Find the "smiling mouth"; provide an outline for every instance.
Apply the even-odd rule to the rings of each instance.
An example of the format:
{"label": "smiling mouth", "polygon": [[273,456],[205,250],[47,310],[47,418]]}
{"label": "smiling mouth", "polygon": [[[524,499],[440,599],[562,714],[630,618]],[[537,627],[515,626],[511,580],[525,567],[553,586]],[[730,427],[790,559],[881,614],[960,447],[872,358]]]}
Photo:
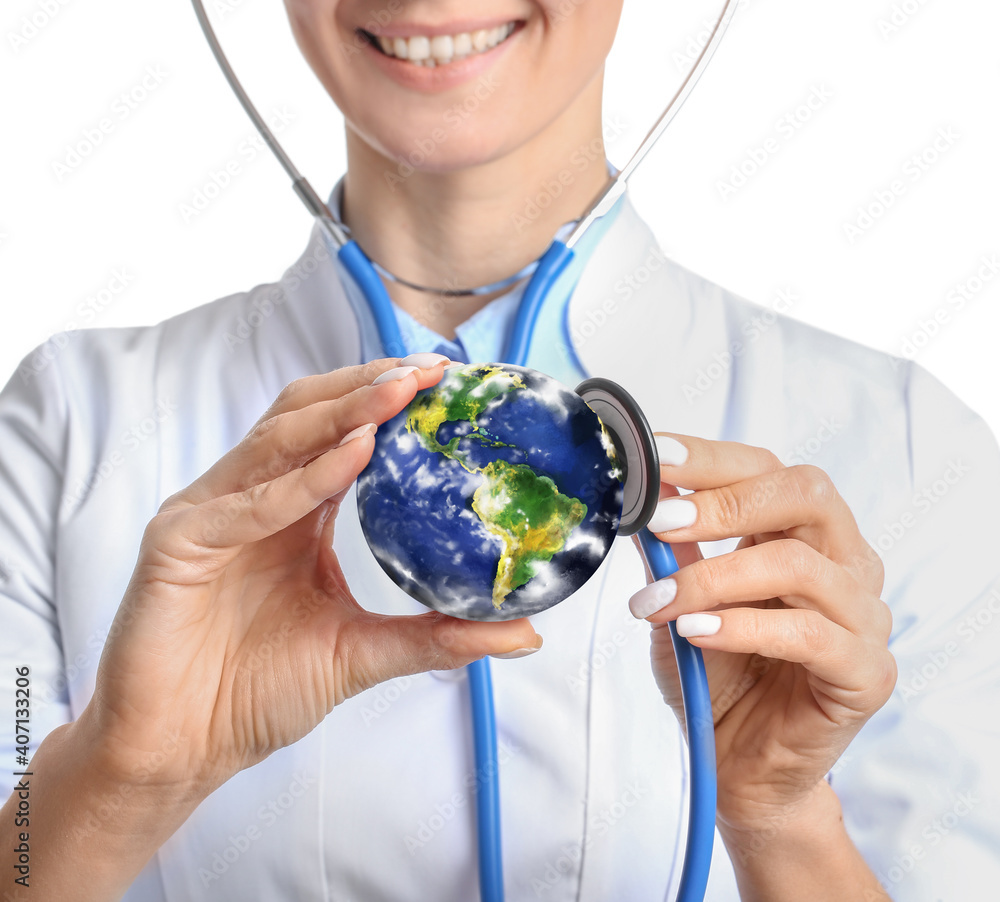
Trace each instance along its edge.
{"label": "smiling mouth", "polygon": [[442,66],[487,52],[507,40],[517,28],[518,22],[510,22],[497,27],[449,35],[415,35],[404,37],[382,37],[363,30],[358,32],[384,55],[420,66],[433,67]]}

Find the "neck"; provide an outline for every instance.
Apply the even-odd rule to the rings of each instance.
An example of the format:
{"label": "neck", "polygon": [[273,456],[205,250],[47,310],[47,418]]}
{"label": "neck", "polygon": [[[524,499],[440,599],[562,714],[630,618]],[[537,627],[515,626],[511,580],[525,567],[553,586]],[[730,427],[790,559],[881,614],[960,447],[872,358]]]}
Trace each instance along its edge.
{"label": "neck", "polygon": [[[344,184],[342,216],[366,255],[395,275],[420,285],[449,289],[472,288],[505,279],[544,254],[559,226],[580,216],[608,180],[601,126],[602,77],[596,77],[564,114],[523,145],[493,160],[446,171],[411,170],[407,165],[380,154],[349,128],[347,132],[348,169]],[[458,297],[446,297],[387,282],[388,294],[400,307],[430,329],[452,339],[457,326],[499,294]]]}

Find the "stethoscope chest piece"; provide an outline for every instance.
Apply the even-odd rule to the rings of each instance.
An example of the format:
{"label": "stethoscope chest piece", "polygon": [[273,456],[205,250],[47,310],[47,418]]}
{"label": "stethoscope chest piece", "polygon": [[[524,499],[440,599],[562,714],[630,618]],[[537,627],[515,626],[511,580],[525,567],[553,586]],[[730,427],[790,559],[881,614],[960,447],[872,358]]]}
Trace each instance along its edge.
{"label": "stethoscope chest piece", "polygon": [[579,384],[575,391],[599,417],[614,444],[622,474],[624,489],[623,505],[618,535],[633,535],[644,527],[652,516],[659,499],[659,463],[653,434],[639,406],[629,393],[615,382],[602,378],[590,378]]}

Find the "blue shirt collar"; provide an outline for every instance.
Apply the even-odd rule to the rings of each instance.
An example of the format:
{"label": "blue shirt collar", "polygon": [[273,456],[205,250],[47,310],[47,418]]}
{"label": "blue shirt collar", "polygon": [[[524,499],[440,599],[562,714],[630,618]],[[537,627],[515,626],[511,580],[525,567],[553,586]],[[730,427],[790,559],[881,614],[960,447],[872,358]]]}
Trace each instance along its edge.
{"label": "blue shirt collar", "polygon": [[[456,327],[455,339],[448,339],[419,322],[393,301],[392,306],[407,353],[430,351],[442,354],[457,362],[497,362],[501,360],[528,279],[496,298]],[[374,319],[369,315],[360,315],[362,361],[383,356],[381,341]],[[328,201],[328,206],[336,221],[341,222],[343,181],[342,177],[334,186]],[[564,240],[569,234],[576,222],[566,222],[555,233],[554,240]],[[361,309],[367,314],[367,306],[361,297],[354,298],[355,291],[347,290],[357,313]],[[608,171],[613,177],[618,171],[608,162]]]}

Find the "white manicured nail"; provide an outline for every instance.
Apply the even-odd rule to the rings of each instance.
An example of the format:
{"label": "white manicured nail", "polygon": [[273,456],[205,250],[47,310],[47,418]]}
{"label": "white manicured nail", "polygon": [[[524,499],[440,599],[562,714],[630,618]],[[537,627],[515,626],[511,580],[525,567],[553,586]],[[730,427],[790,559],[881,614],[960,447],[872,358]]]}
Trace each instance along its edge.
{"label": "white manicured nail", "polygon": [[685,614],[678,617],[675,624],[678,636],[686,638],[710,636],[718,632],[722,623],[721,617],[711,614],[695,613],[697,614]]}
{"label": "white manicured nail", "polygon": [[658,504],[646,528],[655,533],[660,533],[679,528],[690,526],[695,522],[697,514],[697,506],[692,502],[683,498],[672,497],[661,500]]}
{"label": "white manicured nail", "polygon": [[688,449],[682,444],[671,437],[660,435],[654,435],[660,465],[679,466],[685,464],[688,458]]}
{"label": "white manicured nail", "polygon": [[490,655],[491,658],[506,659],[513,659],[523,657],[532,654],[540,649],[543,643],[542,637],[537,635],[537,645],[519,648],[507,653],[501,653]]}
{"label": "white manicured nail", "polygon": [[404,357],[401,361],[401,366],[411,366],[423,369],[432,368],[442,363],[449,363],[451,358],[435,353],[426,352],[422,353],[414,353]]}
{"label": "white manicured nail", "polygon": [[408,375],[417,371],[418,367],[414,366],[401,366],[389,370],[379,376],[373,381],[372,385],[378,385],[389,382],[401,380]]}
{"label": "white manicured nail", "polygon": [[374,434],[377,430],[377,425],[373,423],[367,423],[353,430],[342,438],[338,445],[340,447],[345,445],[357,438],[359,438],[369,433]]}
{"label": "white manicured nail", "polygon": [[534,653],[540,649],[533,647],[529,647],[527,648],[521,648],[508,653],[493,654],[490,657],[498,659],[513,659],[523,657]]}
{"label": "white manicured nail", "polygon": [[633,595],[629,602],[629,607],[633,616],[638,619],[644,619],[655,613],[673,601],[677,592],[676,580],[668,578],[654,582],[646,586]]}

